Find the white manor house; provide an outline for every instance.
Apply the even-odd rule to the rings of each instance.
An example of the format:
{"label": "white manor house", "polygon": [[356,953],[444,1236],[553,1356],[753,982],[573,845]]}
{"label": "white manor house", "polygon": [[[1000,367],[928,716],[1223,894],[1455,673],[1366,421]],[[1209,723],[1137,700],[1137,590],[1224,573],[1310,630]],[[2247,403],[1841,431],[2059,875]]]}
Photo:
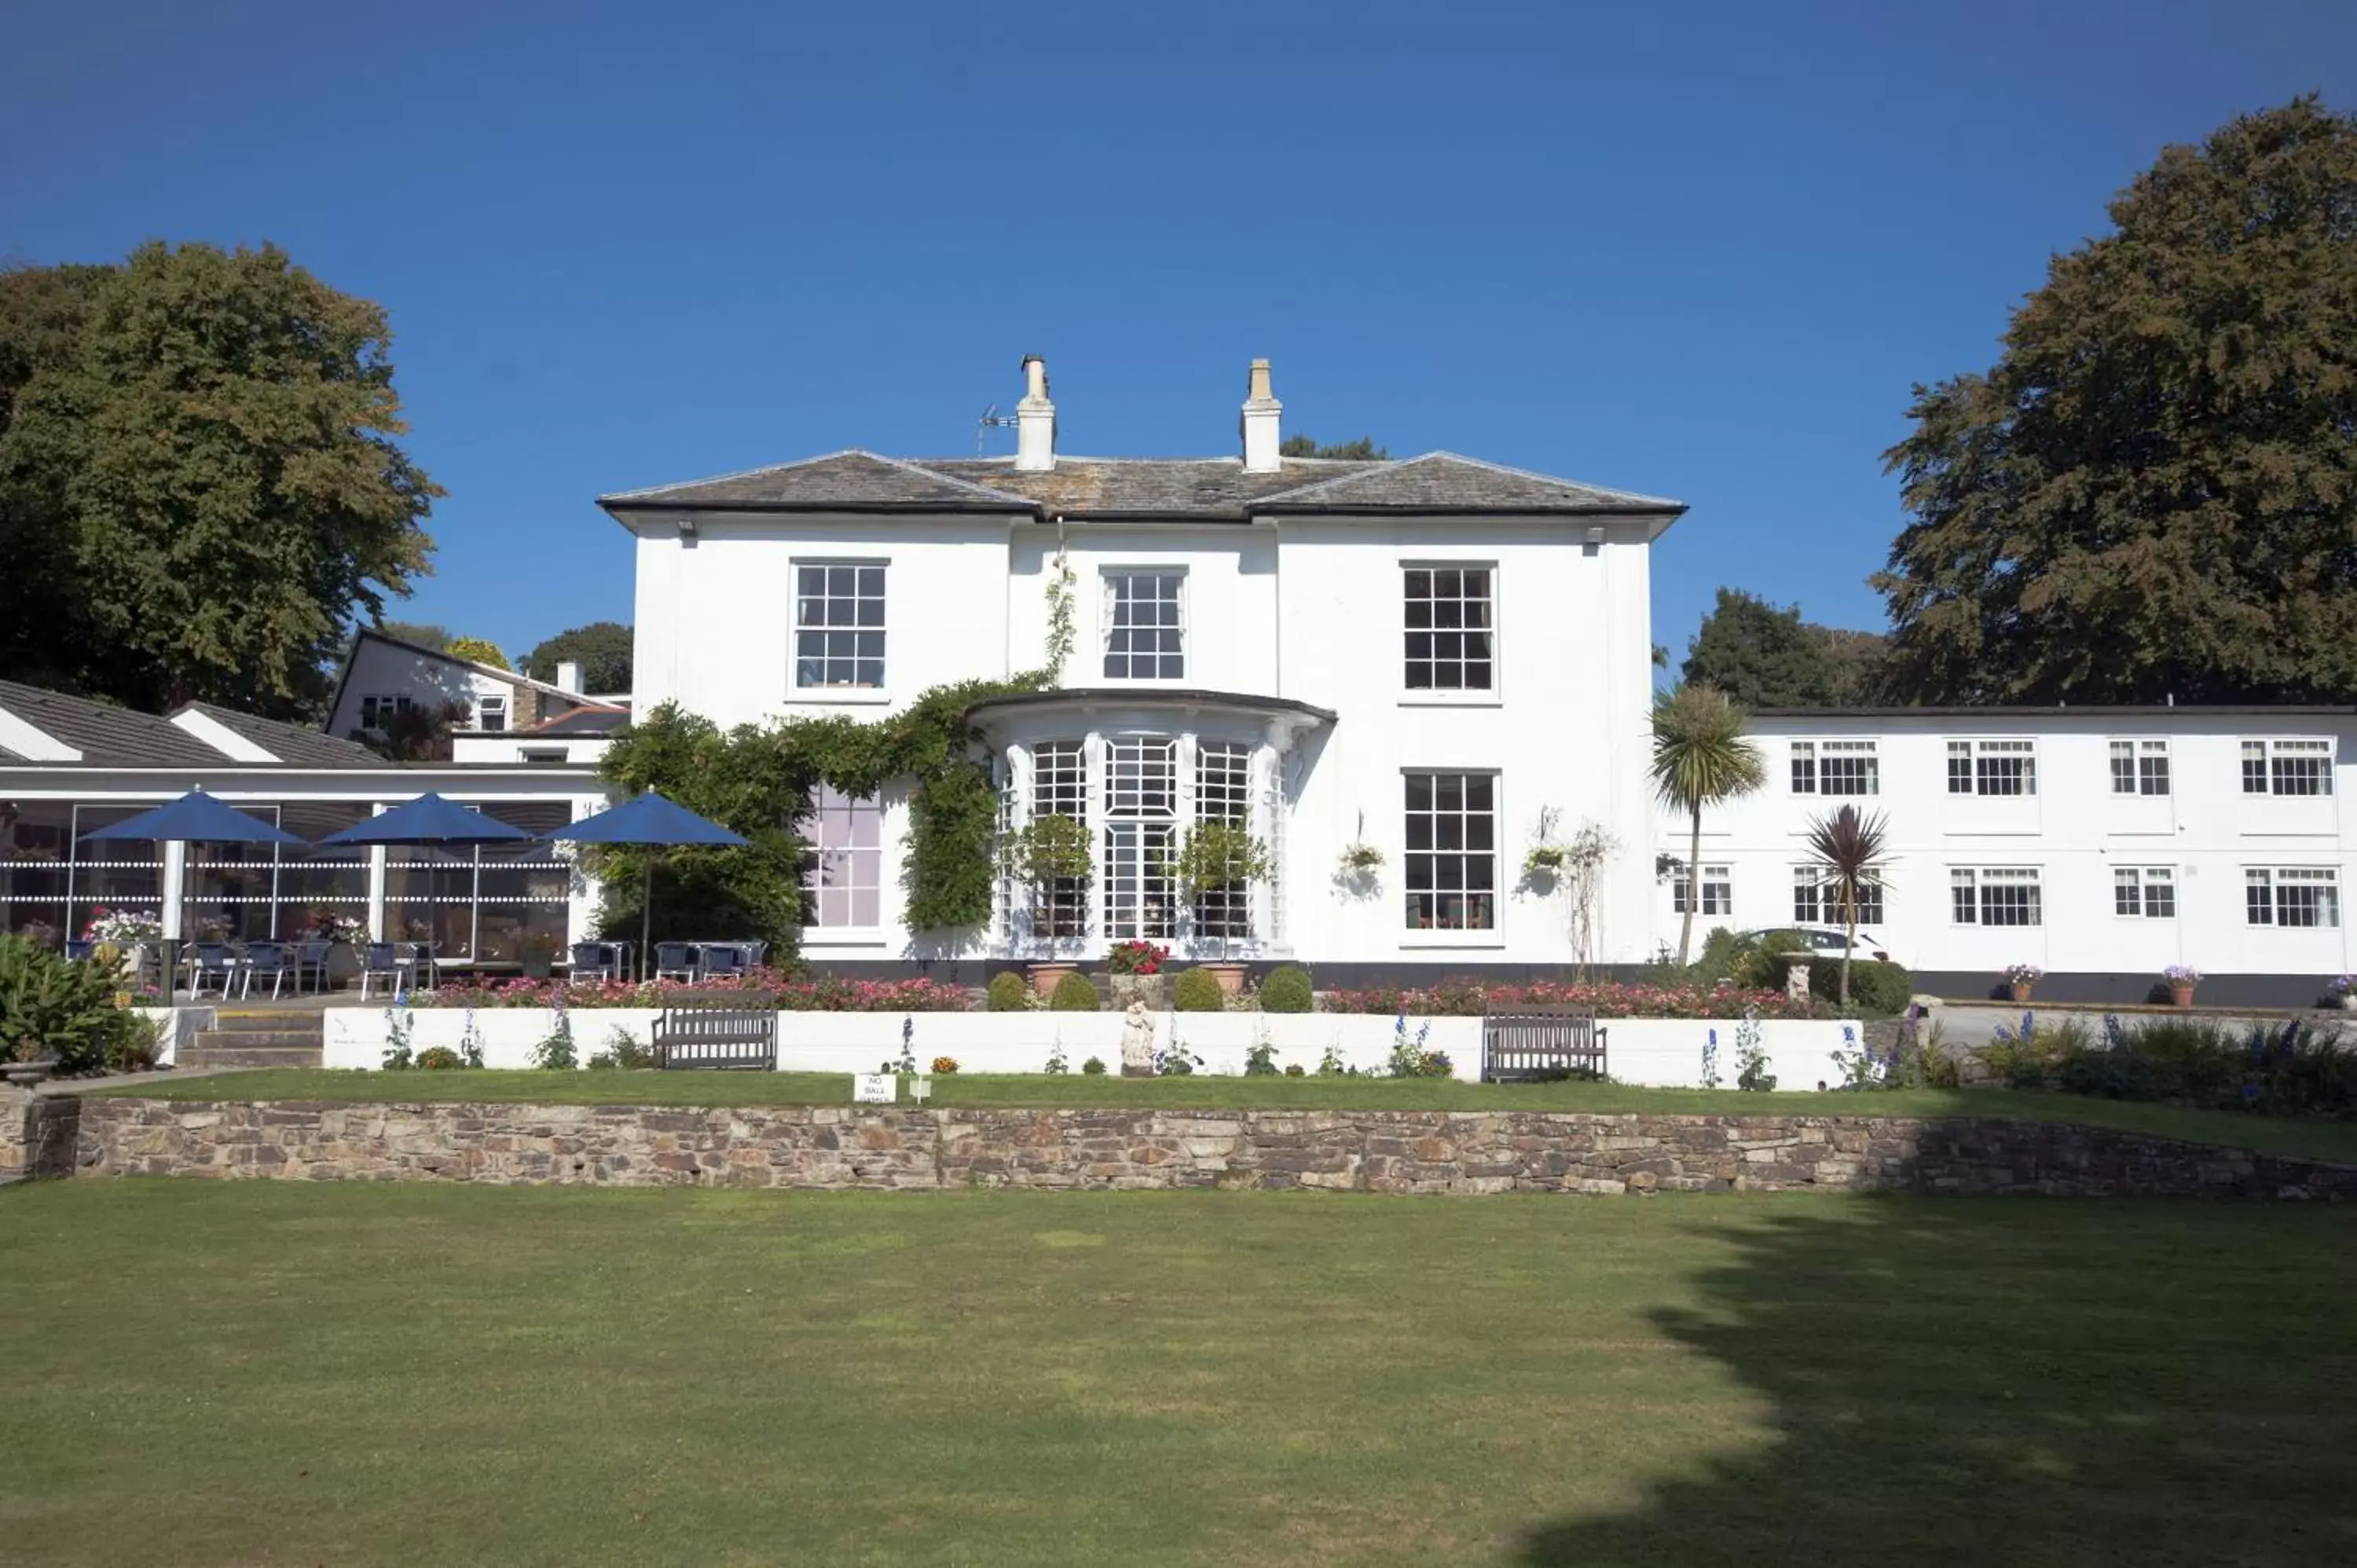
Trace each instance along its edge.
{"label": "white manor house", "polygon": [[[635,539],[635,691],[597,697],[363,637],[324,736],[194,705],[166,719],[0,685],[0,926],[77,929],[100,902],[224,921],[239,937],[285,936],[321,907],[496,971],[527,933],[587,937],[597,899],[563,854],[539,843],[473,852],[459,870],[422,851],[282,857],[277,852],[84,843],[87,830],[199,784],[311,838],[430,787],[538,832],[601,809],[613,791],[595,772],[611,727],[668,702],[728,726],[794,714],[886,715],[941,684],[1040,668],[1060,592],[1073,634],[1060,688],[978,706],[1010,832],[1049,812],[1085,824],[1092,870],[1039,894],[1008,883],[987,930],[912,933],[901,922],[906,798],[820,800],[805,955],[824,967],[969,978],[1012,961],[1100,957],[1112,941],[1149,937],[1196,956],[1306,963],[1324,986],[1474,974],[1553,978],[1580,960],[1628,971],[1676,942],[1689,825],[1659,809],[1647,781],[1653,667],[1649,553],[1683,505],[1437,452],[1394,462],[1286,456],[1266,362],[1252,364],[1236,452],[1207,458],[1091,458],[1059,453],[1045,364],[1030,359],[1013,456],[904,460],[854,450],[600,499]],[[1985,995],[2007,964],[2039,964],[2041,997],[2141,1001],[2167,964],[2202,970],[2204,1002],[2305,1004],[2352,963],[2343,912],[2352,708],[2145,708],[1783,711],[1754,715],[1768,786],[1705,817],[1696,931],[1831,922],[1804,848],[1811,820],[1847,803],[1888,818],[1893,851],[1860,942],[1914,969],[1923,991]],[[1164,870],[1190,822],[1244,822],[1274,862],[1265,884],[1189,901]],[[406,703],[463,712],[447,762],[392,765],[348,738]],[[1525,875],[1530,850],[1587,838],[1608,847],[1590,877]]]}
{"label": "white manor house", "polygon": [[[1092,458],[1060,454],[1045,364],[1028,358],[1013,456],[903,460],[856,450],[601,499],[636,538],[636,711],[671,701],[726,725],[790,714],[885,713],[938,684],[1038,668],[1048,645],[1054,584],[1069,575],[1075,638],[1060,689],[980,705],[1011,829],[1049,812],[1086,824],[1094,870],[1036,911],[1028,889],[1007,886],[979,957],[1092,956],[1127,937],[1168,940],[1197,955],[1304,961],[1326,985],[1469,973],[1553,975],[1576,960],[1631,967],[1675,941],[1687,825],[1660,813],[1646,778],[1653,680],[1649,551],[1684,505],[1437,452],[1395,462],[1286,457],[1266,361],[1251,366],[1236,453],[1207,458]],[[1810,819],[1848,802],[1889,818],[1895,854],[1865,930],[1933,991],[1979,995],[2017,961],[2049,970],[2044,994],[2139,1000],[2169,963],[2205,971],[2204,1000],[2306,1002],[2351,964],[2339,895],[2348,859],[2338,784],[2357,713],[2345,708],[1857,711],[1759,714],[1770,787],[1706,818],[1699,929],[1832,920],[1805,869]],[[888,789],[878,801],[822,801],[811,959],[898,966],[941,950],[896,920],[906,810]],[[1245,821],[1275,862],[1265,886],[1189,908],[1162,872],[1163,857],[1193,821]],[[1587,833],[1611,846],[1583,897],[1573,876],[1525,875],[1528,851]]]}

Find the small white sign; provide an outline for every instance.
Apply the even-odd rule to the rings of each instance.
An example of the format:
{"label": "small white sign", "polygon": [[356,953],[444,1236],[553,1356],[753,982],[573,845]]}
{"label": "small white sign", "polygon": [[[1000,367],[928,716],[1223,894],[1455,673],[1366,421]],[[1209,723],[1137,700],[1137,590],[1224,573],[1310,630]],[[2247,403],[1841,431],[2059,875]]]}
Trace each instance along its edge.
{"label": "small white sign", "polygon": [[862,1074],[854,1076],[854,1102],[874,1102],[891,1103],[897,1101],[898,1089],[897,1076],[892,1074]]}
{"label": "small white sign", "polygon": [[912,1078],[912,1098],[917,1104],[922,1105],[929,1100],[931,1089],[931,1077],[928,1074],[920,1072]]}

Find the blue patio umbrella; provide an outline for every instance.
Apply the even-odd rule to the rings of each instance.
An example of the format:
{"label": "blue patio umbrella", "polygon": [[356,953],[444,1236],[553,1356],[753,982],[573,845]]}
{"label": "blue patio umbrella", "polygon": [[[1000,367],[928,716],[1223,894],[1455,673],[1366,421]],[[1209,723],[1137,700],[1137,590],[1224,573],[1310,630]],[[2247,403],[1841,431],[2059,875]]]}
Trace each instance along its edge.
{"label": "blue patio umbrella", "polygon": [[[382,844],[456,849],[532,839],[531,832],[433,792],[428,792],[322,838],[320,844]],[[438,872],[428,871],[429,877],[438,876]]]}
{"label": "blue patio umbrella", "polygon": [[[81,835],[84,840],[139,840],[182,843],[253,843],[304,847],[307,841],[234,808],[199,788],[172,801]],[[167,990],[173,985],[175,965],[167,961],[166,971]],[[184,913],[188,899],[185,877],[180,904]]]}
{"label": "blue patio umbrella", "polygon": [[[692,846],[744,846],[750,841],[650,790],[619,806],[544,835],[550,840],[651,847]],[[640,957],[642,971],[647,959],[650,932],[653,856],[645,865],[641,904],[642,924]]]}

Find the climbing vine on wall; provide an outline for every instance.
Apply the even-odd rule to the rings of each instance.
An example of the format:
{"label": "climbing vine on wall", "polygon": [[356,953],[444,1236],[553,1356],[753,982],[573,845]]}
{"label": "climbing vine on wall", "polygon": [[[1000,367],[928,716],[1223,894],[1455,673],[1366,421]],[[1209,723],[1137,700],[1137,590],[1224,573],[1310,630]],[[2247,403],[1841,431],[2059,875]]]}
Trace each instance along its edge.
{"label": "climbing vine on wall", "polygon": [[1050,688],[1061,685],[1064,669],[1073,652],[1075,642],[1074,585],[1075,575],[1064,552],[1060,550],[1049,565],[1046,593],[1048,618],[1044,665],[1039,685]]}
{"label": "climbing vine on wall", "polygon": [[[821,783],[865,800],[893,780],[908,779],[910,823],[904,865],[905,925],[915,931],[962,931],[985,924],[991,913],[996,799],[965,710],[986,697],[1038,690],[1049,682],[1045,671],[1029,671],[1006,682],[974,681],[933,688],[901,713],[866,724],[844,715],[790,719],[722,731],[710,721],[664,703],[616,736],[601,765],[602,776],[635,792],[652,789],[748,837],[747,849],[656,852],[655,940],[757,936],[789,952],[804,917],[800,874],[806,848],[794,831]],[[616,847],[599,851],[595,867],[603,879],[605,929],[635,934],[644,851]]]}

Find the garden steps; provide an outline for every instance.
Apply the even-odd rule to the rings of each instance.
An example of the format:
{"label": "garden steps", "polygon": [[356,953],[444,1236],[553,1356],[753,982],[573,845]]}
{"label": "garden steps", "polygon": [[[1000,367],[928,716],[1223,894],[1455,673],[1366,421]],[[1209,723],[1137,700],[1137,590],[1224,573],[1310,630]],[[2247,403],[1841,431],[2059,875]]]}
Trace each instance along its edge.
{"label": "garden steps", "polygon": [[178,1053],[175,1065],[183,1068],[241,1067],[320,1068],[324,1062],[323,1018],[317,1011],[242,1011],[224,1008],[217,1012],[212,1028],[199,1032]]}

